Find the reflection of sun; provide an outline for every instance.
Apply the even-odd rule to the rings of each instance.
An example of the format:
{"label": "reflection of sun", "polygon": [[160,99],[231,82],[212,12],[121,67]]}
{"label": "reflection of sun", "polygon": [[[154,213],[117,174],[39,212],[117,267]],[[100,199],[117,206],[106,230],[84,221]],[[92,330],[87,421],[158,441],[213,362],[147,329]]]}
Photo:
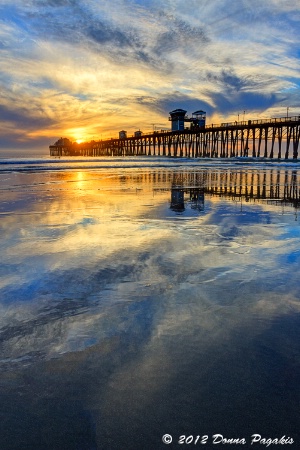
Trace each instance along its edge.
{"label": "reflection of sun", "polygon": [[77,189],[81,190],[85,187],[84,178],[85,178],[84,173],[79,171],[79,172],[76,173],[76,185]]}

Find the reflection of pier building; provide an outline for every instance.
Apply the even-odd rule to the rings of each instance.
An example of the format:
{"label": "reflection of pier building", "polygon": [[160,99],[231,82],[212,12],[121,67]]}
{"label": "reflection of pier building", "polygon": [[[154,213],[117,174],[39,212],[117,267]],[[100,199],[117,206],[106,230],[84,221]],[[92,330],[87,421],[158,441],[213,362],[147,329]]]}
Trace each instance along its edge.
{"label": "reflection of pier building", "polygon": [[[178,109],[170,112],[170,119],[172,123],[172,130],[165,132],[155,131],[149,134],[138,133],[130,137],[123,130],[118,139],[101,140],[81,143],[80,144],[61,139],[54,144],[50,146],[50,156],[56,156],[68,155],[73,156],[166,156],[170,157],[207,158],[253,157],[297,159],[298,155],[300,132],[300,116],[267,119],[206,125],[205,111],[195,111],[191,118],[187,117],[185,110]],[[186,122],[190,123],[190,127],[185,127]]]}
{"label": "reflection of pier building", "polygon": [[170,208],[175,211],[177,212],[181,212],[185,210],[184,199],[184,190],[182,187],[172,186],[171,191],[171,203]]}
{"label": "reflection of pier building", "polygon": [[203,211],[204,209],[204,190],[203,188],[199,188],[195,187],[197,188],[190,188],[189,190],[191,206],[192,209],[196,209],[199,211]]}
{"label": "reflection of pier building", "polygon": [[195,186],[191,187],[187,186],[181,186],[173,185],[171,188],[171,201],[170,208],[174,211],[179,212],[183,212],[185,209],[185,194],[188,194],[188,202],[190,203],[191,209],[196,209],[200,211],[204,211],[204,188]]}

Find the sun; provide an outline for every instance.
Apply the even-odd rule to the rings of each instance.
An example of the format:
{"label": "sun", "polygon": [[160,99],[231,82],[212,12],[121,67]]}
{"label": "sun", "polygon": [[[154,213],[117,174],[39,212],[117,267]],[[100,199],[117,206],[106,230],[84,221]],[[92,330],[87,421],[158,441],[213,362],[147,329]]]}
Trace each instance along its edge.
{"label": "sun", "polygon": [[70,136],[71,140],[75,143],[80,144],[87,141],[87,133],[85,128],[83,127],[79,127],[75,128],[71,128],[66,130],[67,135]]}

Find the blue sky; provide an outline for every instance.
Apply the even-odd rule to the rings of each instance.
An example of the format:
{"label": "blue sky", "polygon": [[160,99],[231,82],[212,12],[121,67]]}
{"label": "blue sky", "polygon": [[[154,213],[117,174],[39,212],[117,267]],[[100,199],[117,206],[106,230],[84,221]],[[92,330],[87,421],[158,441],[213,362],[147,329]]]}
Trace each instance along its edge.
{"label": "blue sky", "polygon": [[75,140],[85,140],[114,137],[124,128],[130,134],[139,129],[147,131],[169,127],[168,112],[175,108],[185,108],[190,113],[202,108],[207,112],[207,123],[215,123],[245,118],[286,116],[288,106],[290,115],[298,115],[300,111],[300,2],[283,0],[168,0],[164,1],[150,0],[20,0],[8,1],[0,0],[0,86],[0,147],[15,152],[35,148],[47,149],[49,145],[62,136]]}

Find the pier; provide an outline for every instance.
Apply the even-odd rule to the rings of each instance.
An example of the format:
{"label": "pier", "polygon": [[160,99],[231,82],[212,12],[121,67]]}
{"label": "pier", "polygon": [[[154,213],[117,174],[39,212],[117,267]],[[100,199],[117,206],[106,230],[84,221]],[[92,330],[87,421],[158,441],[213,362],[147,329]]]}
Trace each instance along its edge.
{"label": "pier", "polygon": [[51,156],[73,156],[90,157],[117,156],[121,157],[140,156],[161,156],[179,158],[233,158],[240,157],[290,159],[298,160],[300,129],[300,116],[287,117],[224,123],[200,126],[194,123],[192,127],[168,131],[155,131],[149,134],[136,133],[130,137],[123,131],[121,137],[104,140],[93,140],[89,142],[73,143],[68,139],[62,138],[49,147]]}

